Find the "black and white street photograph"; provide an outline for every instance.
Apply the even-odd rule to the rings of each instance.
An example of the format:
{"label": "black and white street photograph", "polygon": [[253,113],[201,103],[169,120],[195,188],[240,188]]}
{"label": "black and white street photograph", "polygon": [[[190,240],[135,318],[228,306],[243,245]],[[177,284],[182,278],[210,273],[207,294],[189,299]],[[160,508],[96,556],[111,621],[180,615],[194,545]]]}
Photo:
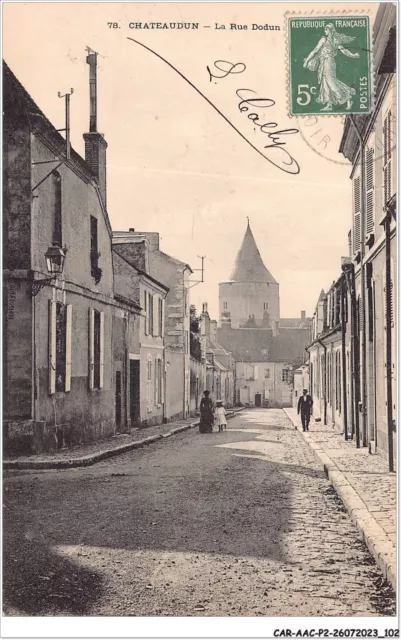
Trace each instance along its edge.
{"label": "black and white street photograph", "polygon": [[397,152],[396,4],[389,2],[120,2],[17,2],[3,2],[3,171],[3,385],[2,637],[398,637],[397,576],[397,249],[396,216]]}

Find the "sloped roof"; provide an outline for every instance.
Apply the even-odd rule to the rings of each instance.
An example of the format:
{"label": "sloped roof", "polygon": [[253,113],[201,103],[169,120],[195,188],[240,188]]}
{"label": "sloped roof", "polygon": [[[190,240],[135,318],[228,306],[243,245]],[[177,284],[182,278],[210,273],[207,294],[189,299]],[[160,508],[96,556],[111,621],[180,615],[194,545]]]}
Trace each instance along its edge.
{"label": "sloped roof", "polygon": [[304,351],[309,341],[309,328],[282,328],[277,336],[272,336],[272,329],[236,329],[223,327],[218,329],[218,340],[224,347],[232,352],[233,356],[236,361],[252,362],[286,362],[290,364],[303,364],[305,354]]}
{"label": "sloped roof", "polygon": [[301,319],[303,318],[280,318],[280,328],[307,328],[309,324],[310,320],[309,318]]}
{"label": "sloped roof", "polygon": [[272,274],[268,271],[263,262],[248,221],[248,224],[242,244],[235,261],[234,269],[229,280],[235,282],[262,282],[277,283]]}
{"label": "sloped roof", "polygon": [[305,349],[309,342],[309,328],[280,328],[279,334],[273,338],[271,346],[270,357],[272,362],[302,363],[304,361]]}
{"label": "sloped roof", "polygon": [[222,327],[217,330],[217,334],[219,342],[225,349],[231,351],[233,356],[234,360],[238,361],[253,362],[266,362],[271,361],[270,356],[270,352],[272,337],[272,329],[235,329],[228,327]]}

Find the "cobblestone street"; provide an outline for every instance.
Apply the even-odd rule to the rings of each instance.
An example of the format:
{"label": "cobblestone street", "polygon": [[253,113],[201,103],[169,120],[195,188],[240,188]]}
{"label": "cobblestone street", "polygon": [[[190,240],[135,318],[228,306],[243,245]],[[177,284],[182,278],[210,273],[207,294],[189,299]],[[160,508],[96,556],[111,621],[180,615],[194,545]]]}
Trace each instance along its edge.
{"label": "cobblestone street", "polygon": [[4,528],[4,606],[6,615],[264,616],[360,616],[395,615],[395,595],[359,539],[352,522],[301,434],[295,430],[282,410],[245,410],[229,421],[227,432],[201,435],[193,429],[147,447],[99,463],[87,470],[5,472],[4,489],[6,498]]}

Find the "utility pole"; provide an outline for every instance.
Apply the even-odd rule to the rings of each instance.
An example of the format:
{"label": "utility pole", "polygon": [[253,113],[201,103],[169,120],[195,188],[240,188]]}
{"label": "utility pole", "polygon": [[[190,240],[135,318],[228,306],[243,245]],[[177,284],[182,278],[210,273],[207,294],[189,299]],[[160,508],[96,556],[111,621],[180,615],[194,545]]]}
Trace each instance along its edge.
{"label": "utility pole", "polygon": [[66,157],[69,161],[71,152],[70,135],[70,97],[74,91],[72,87],[70,92],[63,95],[58,91],[58,98],[65,98],[65,128],[57,130],[61,132],[64,131],[66,136]]}

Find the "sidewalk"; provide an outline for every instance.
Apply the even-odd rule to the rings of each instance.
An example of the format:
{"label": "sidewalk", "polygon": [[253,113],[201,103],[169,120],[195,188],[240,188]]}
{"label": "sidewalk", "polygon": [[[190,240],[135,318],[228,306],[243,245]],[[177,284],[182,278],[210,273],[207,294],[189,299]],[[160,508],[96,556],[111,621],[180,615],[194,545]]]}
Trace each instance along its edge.
{"label": "sidewalk", "polygon": [[[162,439],[190,429],[199,425],[199,417],[191,417],[185,420],[133,430],[128,434],[119,434],[94,442],[50,453],[35,454],[27,456],[3,458],[3,470],[27,470],[68,469],[78,467],[90,466],[102,460],[137,449]],[[227,410],[227,418],[233,417],[240,409]]]}
{"label": "sidewalk", "polygon": [[322,464],[333,486],[357,527],[361,536],[382,572],[396,591],[396,474],[389,473],[386,460],[377,455],[370,455],[366,448],[356,449],[354,441],[348,441],[332,427],[312,421],[308,432],[303,432],[296,410],[292,408],[283,410],[313,451]]}

